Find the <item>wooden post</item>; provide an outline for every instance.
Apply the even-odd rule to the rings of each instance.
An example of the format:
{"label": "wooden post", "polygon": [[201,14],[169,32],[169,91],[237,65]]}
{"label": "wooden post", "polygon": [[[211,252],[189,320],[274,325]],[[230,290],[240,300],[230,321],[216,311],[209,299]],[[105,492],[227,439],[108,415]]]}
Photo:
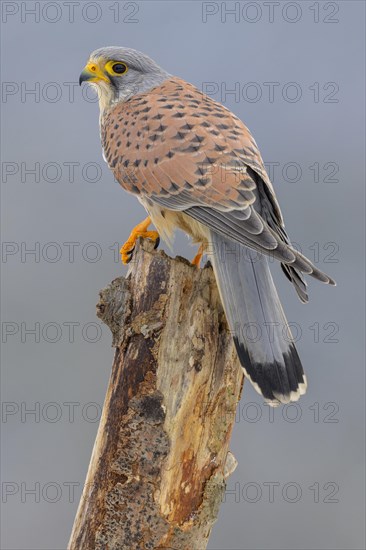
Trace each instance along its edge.
{"label": "wooden post", "polygon": [[163,251],[153,252],[150,242],[138,243],[127,278],[119,277],[100,293],[97,315],[110,327],[116,352],[99,428],[84,488],[69,543],[69,550],[131,550],[154,549],[205,550],[225,489],[225,480],[235,468],[237,462],[228,449],[243,381],[243,375],[222,308],[211,267],[198,269],[182,258],[171,259]]}

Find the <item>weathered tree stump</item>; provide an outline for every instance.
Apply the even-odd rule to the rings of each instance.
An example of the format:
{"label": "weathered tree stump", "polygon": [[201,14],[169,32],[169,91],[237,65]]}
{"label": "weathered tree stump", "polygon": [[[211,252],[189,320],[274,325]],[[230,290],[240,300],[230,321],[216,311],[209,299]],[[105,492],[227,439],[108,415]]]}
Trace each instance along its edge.
{"label": "weathered tree stump", "polygon": [[111,376],[87,477],[69,543],[69,550],[126,550],[157,549],[202,550],[206,548],[212,526],[216,519],[225,487],[225,480],[237,463],[228,448],[243,380],[243,375],[226,322],[211,267],[199,270],[182,258],[172,259],[163,252],[152,251],[151,242],[138,243],[128,277],[115,279],[101,294],[96,313],[111,329],[116,350]]}

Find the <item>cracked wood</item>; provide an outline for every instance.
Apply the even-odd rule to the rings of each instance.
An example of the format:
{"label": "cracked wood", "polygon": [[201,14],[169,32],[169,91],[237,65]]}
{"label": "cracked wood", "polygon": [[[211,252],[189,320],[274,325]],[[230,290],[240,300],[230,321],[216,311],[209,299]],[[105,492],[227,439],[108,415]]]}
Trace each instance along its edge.
{"label": "cracked wood", "polygon": [[83,492],[69,543],[69,550],[131,550],[151,549],[204,550],[217,515],[225,487],[225,479],[235,467],[235,460],[228,448],[243,380],[243,375],[221,305],[211,266],[200,270],[181,258],[172,259],[163,252],[154,252],[149,242],[138,243],[127,278],[118,278],[100,293],[97,314],[110,327],[116,351],[100,424]]}

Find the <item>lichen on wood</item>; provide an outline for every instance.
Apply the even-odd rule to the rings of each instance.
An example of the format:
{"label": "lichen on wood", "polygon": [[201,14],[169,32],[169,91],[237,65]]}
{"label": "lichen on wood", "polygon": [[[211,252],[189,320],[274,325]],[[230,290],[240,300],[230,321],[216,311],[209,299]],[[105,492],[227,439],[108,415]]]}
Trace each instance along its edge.
{"label": "lichen on wood", "polygon": [[161,251],[153,251],[150,242],[140,242],[137,246],[128,276],[118,278],[100,293],[97,314],[111,329],[113,345],[116,349],[111,376],[85,485],[69,543],[69,550],[130,550],[155,549],[204,550],[217,515],[225,487],[225,479],[235,467],[235,459],[228,450],[237,405],[241,392],[243,376],[222,308],[211,267],[198,269],[182,258],[171,258]]}

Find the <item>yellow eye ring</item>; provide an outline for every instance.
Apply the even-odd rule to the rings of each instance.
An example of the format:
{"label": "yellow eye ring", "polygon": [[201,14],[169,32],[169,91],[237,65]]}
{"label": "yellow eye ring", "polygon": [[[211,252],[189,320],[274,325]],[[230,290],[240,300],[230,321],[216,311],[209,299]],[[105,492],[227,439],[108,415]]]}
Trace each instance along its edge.
{"label": "yellow eye ring", "polygon": [[121,76],[127,72],[128,68],[126,64],[122,62],[116,61],[109,61],[106,65],[105,67],[107,71],[110,75],[117,76]]}

